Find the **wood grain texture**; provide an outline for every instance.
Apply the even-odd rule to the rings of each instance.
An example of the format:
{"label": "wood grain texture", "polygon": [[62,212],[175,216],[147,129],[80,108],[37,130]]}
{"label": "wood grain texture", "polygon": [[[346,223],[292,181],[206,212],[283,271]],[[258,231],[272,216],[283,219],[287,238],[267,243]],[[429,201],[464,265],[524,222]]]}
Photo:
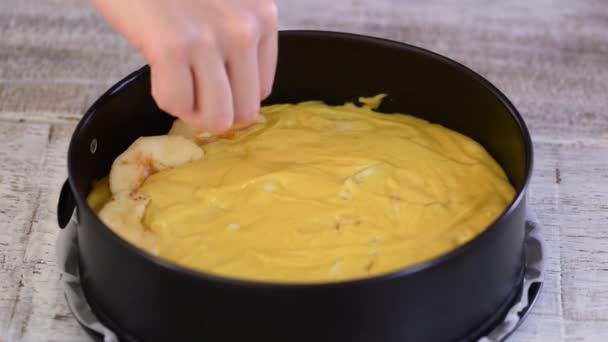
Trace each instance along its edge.
{"label": "wood grain texture", "polygon": [[[472,0],[451,1],[353,0],[278,0],[281,27],[285,29],[328,29],[368,34],[418,45],[451,57],[480,73],[504,91],[519,109],[529,125],[535,144],[535,171],[529,194],[531,205],[540,217],[547,244],[547,273],[544,291],[531,316],[513,337],[512,341],[608,341],[608,135],[608,3],[602,0],[572,1],[568,0],[506,1]],[[70,314],[64,301],[54,259],[54,244],[58,231],[55,221],[55,208],[58,192],[66,172],[65,159],[68,141],[76,121],[97,96],[112,84],[142,64],[144,60],[104,23],[86,0],[1,0],[0,5],[0,240],[0,340],[17,341],[87,341],[86,337]]]}
{"label": "wood grain texture", "polygon": [[0,336],[10,341],[26,340],[31,341],[76,341],[85,339],[83,335],[66,306],[55,262],[55,243],[58,231],[56,223],[55,209],[60,187],[67,174],[65,164],[65,154],[73,126],[59,125],[0,122],[0,158],[3,162],[3,167],[0,173],[0,221],[2,225],[0,237]]}

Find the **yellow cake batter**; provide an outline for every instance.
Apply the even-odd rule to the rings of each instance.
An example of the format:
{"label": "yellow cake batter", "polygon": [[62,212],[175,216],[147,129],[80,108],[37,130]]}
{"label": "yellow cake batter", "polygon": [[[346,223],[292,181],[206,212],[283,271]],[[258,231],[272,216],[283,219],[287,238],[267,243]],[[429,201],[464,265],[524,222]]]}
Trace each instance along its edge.
{"label": "yellow cake batter", "polygon": [[[330,106],[317,102],[271,105],[260,110],[267,121],[239,137],[225,138],[203,144],[204,157],[197,161],[153,174],[145,180],[139,191],[150,199],[145,211],[144,224],[154,235],[158,256],[184,266],[217,275],[249,280],[298,283],[325,282],[368,277],[400,269],[444,254],[478,235],[503,212],[516,193],[501,168],[479,144],[467,137],[438,125],[407,115],[388,115],[373,112],[381,97],[360,100],[368,104],[360,107],[353,104]],[[89,204],[98,211],[110,195],[107,182],[100,182],[89,196]]]}

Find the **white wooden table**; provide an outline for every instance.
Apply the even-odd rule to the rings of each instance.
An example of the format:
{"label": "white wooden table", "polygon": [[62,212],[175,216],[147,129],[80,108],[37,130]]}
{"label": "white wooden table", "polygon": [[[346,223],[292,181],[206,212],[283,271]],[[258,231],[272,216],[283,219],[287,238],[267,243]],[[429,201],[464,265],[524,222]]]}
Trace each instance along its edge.
{"label": "white wooden table", "polygon": [[[574,1],[570,0],[500,1],[478,0],[445,1],[361,0],[278,0],[282,28],[306,28],[350,31],[394,39],[425,47],[454,58],[486,76],[510,97],[523,114],[531,130],[535,146],[535,171],[530,192],[531,204],[543,222],[548,251],[547,277],[543,293],[531,316],[513,337],[512,341],[608,341],[608,2],[601,0]],[[68,141],[76,123],[87,106],[109,86],[144,62],[119,36],[112,32],[85,0],[1,0],[0,6],[0,339],[11,341],[83,341],[88,340],[66,307],[55,262],[55,241],[59,230],[56,224],[55,209],[60,187],[66,176],[66,154]]]}

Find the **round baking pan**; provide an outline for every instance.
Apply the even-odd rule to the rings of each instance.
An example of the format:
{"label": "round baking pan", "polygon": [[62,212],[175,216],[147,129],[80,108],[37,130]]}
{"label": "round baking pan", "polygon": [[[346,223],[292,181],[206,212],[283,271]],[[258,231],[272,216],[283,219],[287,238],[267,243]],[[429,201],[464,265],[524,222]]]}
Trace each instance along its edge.
{"label": "round baking pan", "polygon": [[505,170],[517,193],[509,207],[488,229],[466,244],[440,257],[388,274],[367,279],[321,284],[279,284],[229,279],[190,270],[162,260],[132,246],[105,226],[85,202],[94,181],[108,174],[113,160],[138,137],[167,133],[173,118],[160,110],[151,97],[149,68],[145,67],[128,76],[101,96],[86,113],[74,132],[68,151],[68,179],[59,199],[58,216],[60,226],[65,226],[76,208],[81,283],[87,300],[101,321],[128,341],[243,341],[454,341],[474,339],[501,320],[520,289],[524,270],[525,202],[532,165],[532,145],[526,126],[516,109],[502,93],[475,72],[447,58],[413,46],[381,39],[344,33],[313,31],[286,31],[280,33],[278,66],[273,93],[264,104],[318,100],[338,104],[381,93],[389,94],[378,111],[409,113],[468,135],[483,145]]}

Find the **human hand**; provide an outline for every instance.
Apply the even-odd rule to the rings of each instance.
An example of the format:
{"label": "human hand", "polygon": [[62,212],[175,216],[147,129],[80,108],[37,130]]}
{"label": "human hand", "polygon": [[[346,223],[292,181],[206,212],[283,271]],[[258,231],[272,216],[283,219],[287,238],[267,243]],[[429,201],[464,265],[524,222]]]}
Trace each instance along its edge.
{"label": "human hand", "polygon": [[103,17],[137,49],[141,52],[151,67],[152,94],[159,107],[197,128],[212,132],[221,132],[236,124],[247,124],[257,117],[261,101],[270,94],[274,78],[277,56],[277,9],[273,0],[93,0]]}

